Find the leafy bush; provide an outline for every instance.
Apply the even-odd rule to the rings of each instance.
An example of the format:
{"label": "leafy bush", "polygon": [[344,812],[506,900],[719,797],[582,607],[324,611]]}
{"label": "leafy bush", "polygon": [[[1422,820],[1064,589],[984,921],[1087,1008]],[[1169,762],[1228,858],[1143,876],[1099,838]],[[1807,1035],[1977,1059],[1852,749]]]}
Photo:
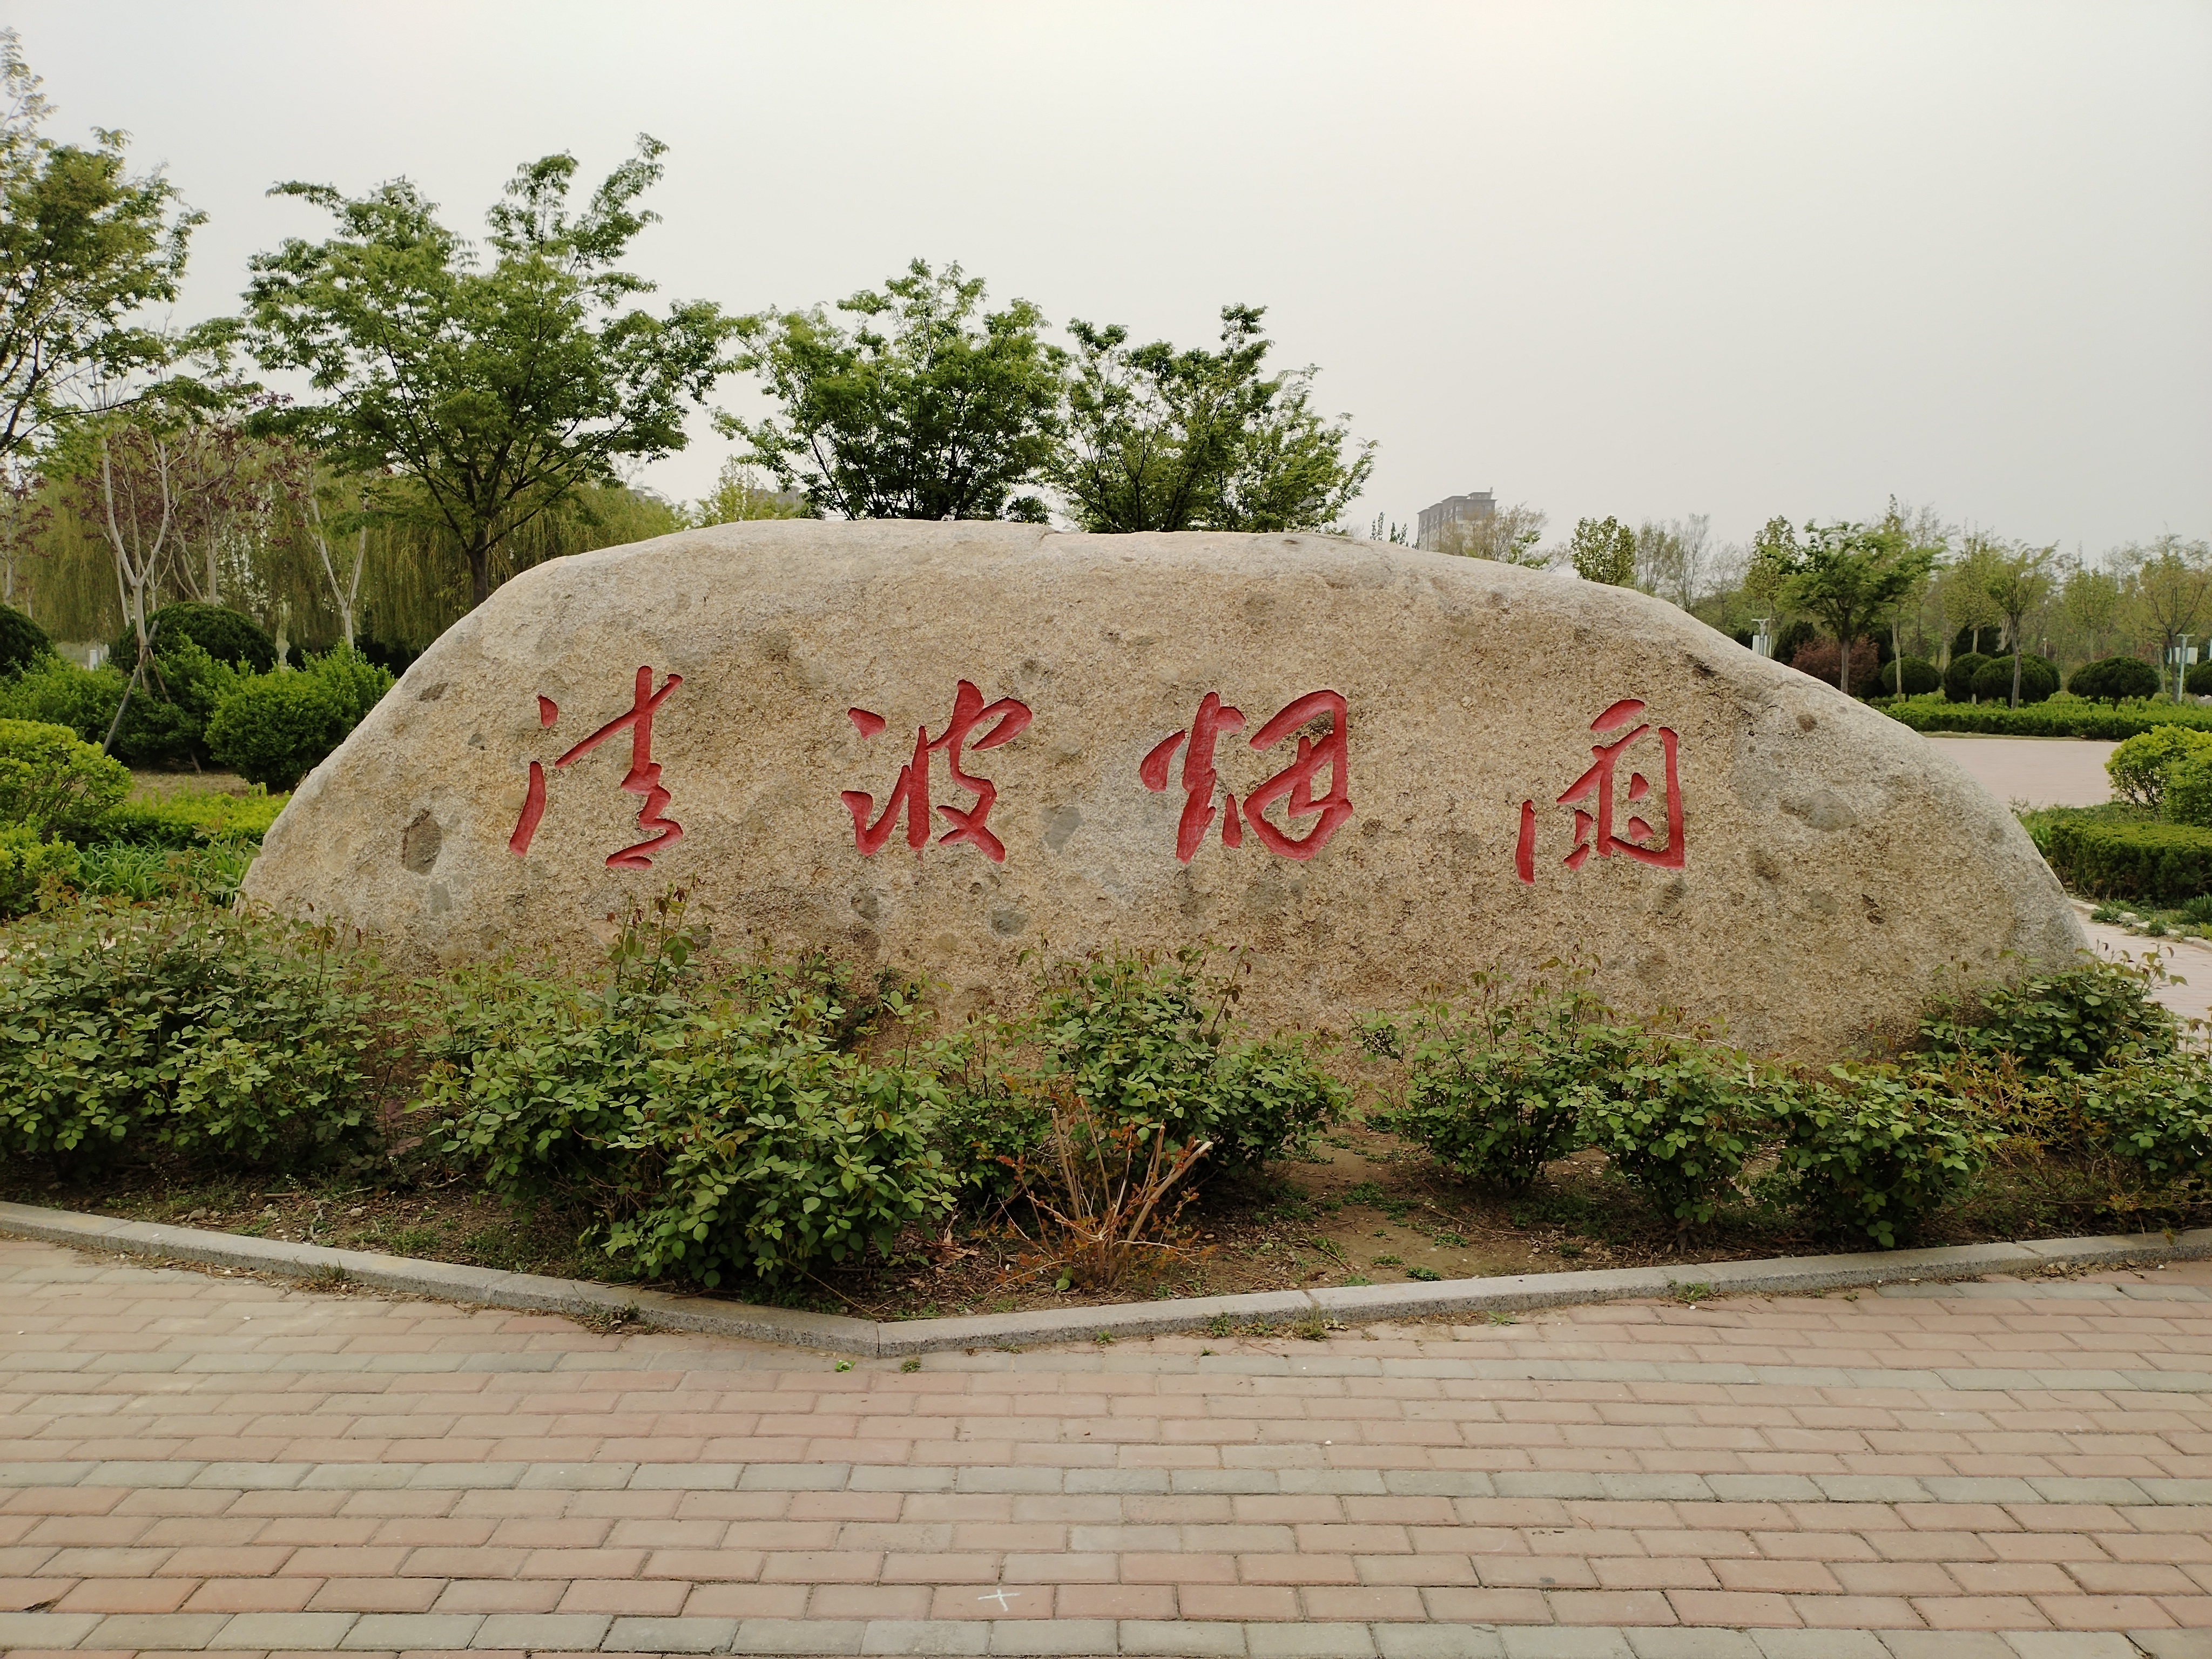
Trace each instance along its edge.
{"label": "leafy bush", "polygon": [[111,667],[88,672],[56,655],[12,675],[0,675],[0,716],[67,726],[81,738],[96,744],[103,742],[122,696],[126,677]]}
{"label": "leafy bush", "polygon": [[2082,1110],[2093,1130],[2115,1154],[2140,1166],[2154,1182],[2167,1182],[2186,1179],[2212,1184],[2212,1074],[2203,1054],[2174,1054],[2093,1078],[2087,1090]]}
{"label": "leafy bush", "polygon": [[[180,640],[190,640],[214,660],[227,666],[242,665],[254,674],[267,674],[276,666],[276,641],[258,623],[242,613],[222,606],[188,601],[162,605],[147,617],[157,653]],[[136,630],[128,629],[111,645],[110,658],[127,671],[137,660],[138,648]]]}
{"label": "leafy bush", "polygon": [[1946,697],[1952,702],[1969,702],[1973,697],[1972,687],[1975,676],[1991,659],[1972,651],[1954,656],[1943,676],[1943,688]]}
{"label": "leafy bush", "polygon": [[0,720],[0,824],[30,824],[61,836],[81,837],[125,799],[131,787],[128,769],[63,726],[15,720]]}
{"label": "leafy bush", "polygon": [[1866,1237],[1887,1249],[1910,1237],[1923,1220],[1964,1196],[1984,1164],[1996,1134],[1971,1126],[1960,1103],[1936,1074],[1903,1075],[1892,1067],[1835,1066],[1828,1078],[1769,1093],[1769,1110],[1783,1137],[1774,1176],[1801,1209],[1818,1223],[1838,1233]]}
{"label": "leafy bush", "polygon": [[2170,725],[2142,732],[2121,741],[2105,763],[2115,798],[2152,809],[2159,808],[2162,802],[2169,766],[2185,757],[2212,745],[2212,734]]}
{"label": "leafy bush", "polygon": [[1919,657],[1907,656],[1893,659],[1883,666],[1881,677],[1881,688],[1887,694],[1898,695],[1900,675],[1903,680],[1903,696],[1919,696],[1941,690],[1943,683],[1942,672],[1931,663]]}
{"label": "leafy bush", "polygon": [[0,963],[0,1157],[40,1158],[66,1168],[170,1158],[296,1169],[367,1145],[374,1132],[371,1073],[384,1042],[370,1021],[381,997],[369,962],[334,951],[330,937],[186,899],[160,908],[94,903],[50,910],[11,925]]}
{"label": "leafy bush", "polygon": [[131,695],[116,734],[114,754],[133,766],[202,766],[211,757],[204,738],[206,726],[222,699],[249,677],[209,653],[191,638],[181,635],[159,641],[154,663]]}
{"label": "leafy bush", "polygon": [[22,915],[34,908],[49,884],[65,885],[77,876],[78,854],[74,848],[65,842],[45,839],[33,825],[0,825],[0,920]]}
{"label": "leafy bush", "polygon": [[288,793],[271,794],[260,791],[240,796],[210,791],[181,791],[126,803],[112,810],[97,824],[95,832],[100,842],[181,851],[210,842],[258,842],[290,798]]}
{"label": "leafy bush", "polygon": [[72,884],[83,894],[118,897],[144,902],[181,895],[197,895],[227,902],[236,895],[257,849],[249,842],[222,841],[183,849],[106,841],[84,848],[79,854]]}
{"label": "leafy bush", "polygon": [[1035,1024],[1046,1075],[1060,1079],[1112,1123],[1155,1126],[1176,1146],[1203,1139],[1214,1143],[1205,1165],[1216,1171],[1248,1170],[1307,1146],[1346,1105],[1346,1092],[1318,1066],[1303,1041],[1284,1038],[1240,1043],[1231,1040],[1227,1019],[1231,986],[1200,972],[1200,953],[1188,951],[1170,960],[1130,952],[1102,953],[1048,970]]}
{"label": "leafy bush", "polygon": [[1388,1127],[1417,1142],[1460,1175],[1515,1191],[1526,1190],[1547,1164],[1574,1149],[1589,1079],[1611,1066],[1625,1039],[1602,1022],[1607,1011],[1574,975],[1562,986],[1541,980],[1516,991],[1507,975],[1493,973],[1477,976],[1473,1006],[1463,1014],[1443,1002],[1424,1008],[1406,1031],[1372,1026],[1364,1037],[1371,1049],[1403,1054],[1409,1079],[1403,1107],[1388,1116]]}
{"label": "leafy bush", "polygon": [[2184,678],[2183,691],[2191,696],[2212,696],[2212,660],[2205,660],[2188,668]]}
{"label": "leafy bush", "polygon": [[2002,704],[1968,704],[1931,698],[1908,698],[1882,705],[1883,712],[1916,730],[1976,732],[2005,735],[2083,738],[2118,741],[2148,730],[2172,727],[2212,731],[2212,709],[2162,702],[2128,703],[2113,708],[2074,697],[2056,696],[2045,702],[2014,710]]}
{"label": "leafy bush", "polygon": [[[2009,702],[2013,688],[2014,658],[2008,653],[1990,659],[1975,672],[1971,684],[1972,695],[1979,702]],[[2021,706],[2045,702],[2059,690],[2059,678],[2056,666],[2044,658],[2023,653],[2020,659],[2020,696]]]}
{"label": "leafy bush", "polygon": [[0,604],[0,674],[31,668],[54,655],[52,639],[29,615]]}
{"label": "leafy bush", "polygon": [[240,680],[224,696],[207,726],[207,743],[215,757],[254,784],[286,791],[328,756],[393,684],[392,677],[356,653],[342,648],[310,660],[306,669]]}
{"label": "leafy bush", "polygon": [[2177,823],[2212,828],[2212,746],[2180,756],[2166,766],[2163,808],[2166,817]]}
{"label": "leafy bush", "polygon": [[2151,665],[2134,657],[2112,657],[2087,663],[2076,669],[2068,680],[2066,689],[2076,696],[2117,706],[2124,701],[2157,697],[2161,690],[2160,675]]}
{"label": "leafy bush", "polygon": [[1923,1017],[1919,1030],[1923,1043],[1934,1052],[1966,1055],[1988,1064],[2009,1055],[2021,1071],[2033,1077],[2060,1072],[2085,1073],[2172,1052],[2177,1039],[2174,1017],[2154,998],[2153,973],[2122,963],[2093,962],[1934,1003]]}
{"label": "leafy bush", "polygon": [[240,683],[220,704],[207,728],[207,741],[214,758],[250,781],[274,790],[290,790],[342,741],[349,727],[347,710],[320,677],[297,672],[258,677]]}
{"label": "leafy bush", "polygon": [[2212,829],[2152,821],[2124,822],[2089,815],[2052,813],[2047,815],[2048,829],[2044,854],[2052,870],[2069,889],[2094,897],[2134,899],[2178,905],[2212,890]]}
{"label": "leafy bush", "polygon": [[1713,1049],[1692,1038],[1649,1031],[1620,1054],[1620,1062],[1589,1085],[1581,1119],[1585,1141],[1601,1149],[1626,1178],[1646,1193],[1659,1210],[1685,1226],[1709,1224],[1720,1203],[1735,1193],[1736,1179],[1756,1143],[1760,1115],[1755,1084],[1747,1080],[1747,1063],[1741,1055]]}
{"label": "leafy bush", "polygon": [[593,1231],[608,1255],[647,1277],[679,1273],[713,1286],[736,1271],[783,1278],[823,1257],[840,1261],[889,1244],[904,1226],[936,1221],[952,1206],[953,1182],[930,1140],[945,1091],[921,1068],[873,1064],[840,1045],[853,1036],[839,975],[810,971],[706,972],[677,902],[664,902],[653,920],[634,915],[614,948],[606,983],[596,988],[501,968],[465,973],[451,981],[428,1048],[433,1062],[415,1108],[446,1114],[434,1139],[446,1153],[475,1168],[490,1188],[514,1200],[556,1190],[589,1203],[600,1218]]}
{"label": "leafy bush", "polygon": [[[1838,644],[1833,640],[1813,639],[1800,647],[1790,659],[1790,666],[1832,686],[1838,684],[1842,655]],[[1874,641],[1862,636],[1853,643],[1850,658],[1850,682],[1856,696],[1866,696],[1877,687],[1879,648]]]}

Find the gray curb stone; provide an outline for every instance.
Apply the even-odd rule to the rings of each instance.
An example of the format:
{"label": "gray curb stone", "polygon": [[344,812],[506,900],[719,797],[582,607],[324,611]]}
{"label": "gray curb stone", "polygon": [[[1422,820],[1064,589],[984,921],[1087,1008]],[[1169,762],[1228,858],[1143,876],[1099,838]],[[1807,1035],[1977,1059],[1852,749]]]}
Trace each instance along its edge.
{"label": "gray curb stone", "polygon": [[1846,1255],[1385,1285],[1045,1310],[1012,1314],[877,1323],[865,1320],[360,1252],[0,1202],[0,1232],[77,1249],[313,1279],[337,1274],[368,1287],[483,1306],[583,1316],[626,1315],[654,1328],[878,1357],[901,1357],[951,1349],[1001,1348],[1201,1330],[1218,1319],[1237,1325],[1290,1323],[1316,1318],[1345,1324],[1462,1314],[1471,1316],[1676,1294],[1679,1287],[1705,1287],[1713,1295],[1787,1296],[1893,1284],[1933,1283],[2058,1267],[2212,1257],[2212,1228],[2172,1234],[2077,1237]]}

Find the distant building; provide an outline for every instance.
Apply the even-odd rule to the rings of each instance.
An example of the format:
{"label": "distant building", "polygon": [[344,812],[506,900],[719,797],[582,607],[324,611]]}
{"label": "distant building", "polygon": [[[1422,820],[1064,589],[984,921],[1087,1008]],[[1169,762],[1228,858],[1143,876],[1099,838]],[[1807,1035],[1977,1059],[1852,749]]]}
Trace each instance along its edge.
{"label": "distant building", "polygon": [[1486,490],[1451,496],[1419,512],[1415,544],[1423,550],[1443,550],[1447,531],[1453,526],[1490,519],[1496,512],[1492,492]]}

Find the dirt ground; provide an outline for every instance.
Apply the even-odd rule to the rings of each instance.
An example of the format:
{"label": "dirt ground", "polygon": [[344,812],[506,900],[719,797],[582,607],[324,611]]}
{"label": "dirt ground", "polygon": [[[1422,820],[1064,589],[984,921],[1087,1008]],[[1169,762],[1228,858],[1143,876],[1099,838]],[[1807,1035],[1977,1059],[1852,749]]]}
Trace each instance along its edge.
{"label": "dirt ground", "polygon": [[131,769],[134,797],[157,799],[182,793],[225,794],[243,797],[252,793],[252,786],[235,773],[220,770],[172,770],[136,768]]}

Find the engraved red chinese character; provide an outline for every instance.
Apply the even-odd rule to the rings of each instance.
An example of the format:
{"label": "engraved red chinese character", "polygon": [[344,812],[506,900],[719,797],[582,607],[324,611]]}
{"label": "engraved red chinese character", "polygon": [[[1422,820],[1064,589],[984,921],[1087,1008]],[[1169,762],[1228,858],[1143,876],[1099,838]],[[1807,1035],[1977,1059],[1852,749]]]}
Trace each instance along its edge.
{"label": "engraved red chinese character", "polygon": [[[652,759],[653,713],[683,680],[681,675],[669,674],[657,691],[653,689],[653,669],[641,665],[636,672],[632,708],[571,747],[554,763],[556,770],[571,766],[609,738],[627,729],[631,734],[631,765],[618,787],[645,798],[637,819],[641,831],[649,832],[649,838],[607,855],[609,867],[637,870],[651,868],[651,852],[672,844],[684,834],[680,824],[662,816],[672,796],[660,783],[662,768]],[[530,763],[526,800],[508,844],[518,858],[526,855],[546,806],[545,769],[534,759]],[[560,714],[556,703],[541,694],[537,697],[541,728],[551,728]]]}
{"label": "engraved red chinese character", "polygon": [[[1249,791],[1241,807],[1234,793],[1224,792],[1221,837],[1224,846],[1239,848],[1246,828],[1270,851],[1289,859],[1307,860],[1316,855],[1354,811],[1348,797],[1348,710],[1346,698],[1331,690],[1300,696],[1269,720],[1249,742],[1251,748],[1263,752],[1294,732],[1298,734],[1293,762]],[[1187,743],[1181,777],[1186,799],[1178,823],[1176,858],[1189,864],[1215,818],[1216,748],[1220,735],[1241,731],[1246,723],[1241,712],[1209,691],[1188,731],[1177,731],[1147,753],[1139,765],[1139,779],[1150,791],[1164,792],[1176,750]],[[1290,836],[1261,816],[1267,805],[1285,799],[1286,818],[1319,815],[1319,822],[1303,838]],[[1316,738],[1300,729],[1324,718],[1328,727]],[[1325,769],[1329,778],[1326,793],[1316,797],[1314,787]]]}
{"label": "engraved red chinese character", "polygon": [[[1593,853],[1601,857],[1621,856],[1658,868],[1679,870],[1686,866],[1686,824],[1678,774],[1678,733],[1643,721],[1609,742],[1592,745],[1593,764],[1557,799],[1557,805],[1574,806],[1575,847],[1561,860],[1571,870],[1579,871]],[[1614,830],[1617,768],[1628,750],[1648,734],[1656,737],[1661,751],[1666,823],[1664,842],[1644,816],[1652,783],[1644,772],[1632,769],[1625,793],[1632,813],[1622,830]],[[1535,808],[1533,800],[1522,801],[1516,860],[1516,876],[1524,884],[1534,883]],[[1638,699],[1623,699],[1611,705],[1591,723],[1590,731],[1601,734],[1616,732],[1637,720],[1646,706]]]}
{"label": "engraved red chinese character", "polygon": [[[986,705],[976,685],[963,679],[958,683],[952,714],[943,734],[930,739],[926,724],[917,729],[912,759],[903,766],[878,817],[869,823],[875,799],[865,792],[845,790],[841,797],[852,815],[857,849],[870,857],[884,847],[903,811],[908,845],[918,853],[927,842],[931,828],[930,755],[945,750],[954,787],[977,798],[971,808],[941,804],[933,809],[953,826],[938,839],[940,845],[965,842],[975,846],[994,862],[1005,862],[1005,846],[987,825],[998,792],[993,781],[963,769],[962,749],[988,750],[1009,742],[1031,723],[1032,711],[1015,698],[1003,698]],[[872,738],[886,728],[884,717],[855,707],[847,714],[864,738]],[[972,736],[977,727],[995,718],[996,723],[980,736]]]}

